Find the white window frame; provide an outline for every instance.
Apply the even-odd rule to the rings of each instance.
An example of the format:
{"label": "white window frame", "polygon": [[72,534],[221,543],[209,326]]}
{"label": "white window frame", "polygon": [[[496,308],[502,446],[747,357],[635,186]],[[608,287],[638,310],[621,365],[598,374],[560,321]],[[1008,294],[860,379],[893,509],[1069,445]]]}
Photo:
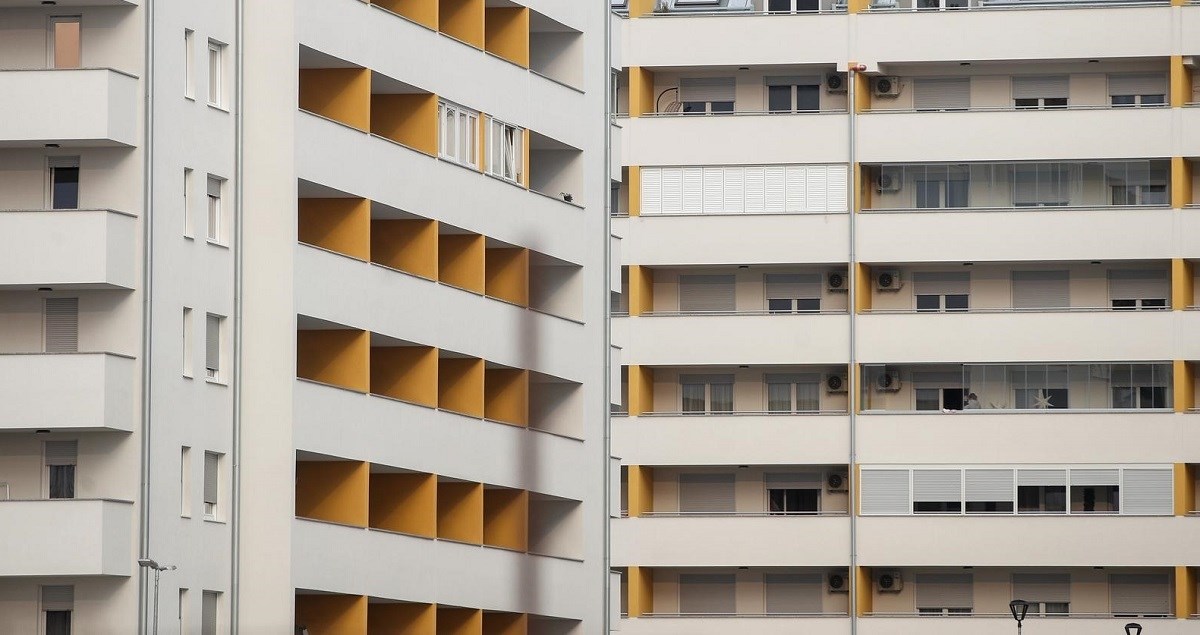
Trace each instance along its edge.
{"label": "white window frame", "polygon": [[193,211],[194,201],[194,169],[185,167],[183,174],[183,198],[182,202],[183,214],[183,236],[188,239],[194,239],[194,215]]}
{"label": "white window frame", "polygon": [[[83,46],[82,15],[64,15],[60,16],[49,16],[47,24],[47,69],[57,69],[62,68],[66,69],[83,67]],[[56,25],[62,23],[75,23],[79,25],[79,50],[80,62],[78,66],[58,67],[56,57],[56,47],[57,41]]]}
{"label": "white window frame", "polygon": [[[209,173],[206,183],[206,199],[207,205],[206,228],[206,239],[209,243],[224,244],[223,235],[225,224],[226,226],[223,200],[224,196],[226,180]],[[215,184],[217,195],[212,193]]]}
{"label": "white window frame", "polygon": [[[479,167],[478,125],[480,114],[476,111],[464,107],[449,101],[441,100],[438,104],[438,128],[439,132],[438,153],[439,158],[475,169]],[[451,127],[446,125],[446,119],[453,116],[453,135]],[[465,148],[462,140],[465,132],[469,140]]]}
{"label": "white window frame", "polygon": [[191,29],[184,29],[184,35],[185,57],[185,67],[184,78],[185,82],[184,91],[184,98],[195,101],[195,45],[194,38],[195,32]]}
{"label": "white window frame", "polygon": [[[494,118],[488,117],[488,132],[488,173],[492,175],[517,184],[524,184],[524,167],[525,129]],[[503,160],[499,161],[493,160],[498,150]],[[511,144],[507,137],[511,134]]]}
{"label": "white window frame", "polygon": [[208,56],[208,105],[221,109],[226,109],[226,75],[225,70],[227,45],[218,41],[210,39],[207,46]]}
{"label": "white window frame", "polygon": [[[47,157],[46,164],[45,209],[50,210],[58,209],[65,210],[76,210],[80,209],[82,190],[82,173],[79,156],[73,155],[57,155]],[[60,169],[75,169],[77,174],[76,187],[76,202],[75,207],[55,208],[54,191],[56,179],[56,171]]]}
{"label": "white window frame", "polygon": [[183,360],[182,365],[182,376],[189,379],[193,378],[194,360],[193,347],[193,309],[189,307],[183,307],[182,316],[182,356]]}
{"label": "white window frame", "polygon": [[192,517],[191,494],[191,448],[187,446],[181,446],[180,459],[180,492],[181,508],[180,513],[181,517],[188,518]]}
{"label": "white window frame", "polygon": [[[212,456],[215,457],[216,483],[215,501],[211,502],[206,500],[203,501],[203,519],[209,521],[220,521],[220,504],[222,481],[221,475],[222,467],[224,457],[221,453],[209,451],[204,451],[204,465],[202,471],[202,475],[206,483],[208,476],[207,466],[209,461],[208,457]],[[205,498],[202,491],[202,499]]]}
{"label": "white window frame", "polygon": [[[211,313],[207,313],[205,323],[205,354],[206,380],[213,383],[223,383],[223,368],[225,364],[225,352],[224,348],[225,340],[226,318],[220,315]],[[216,321],[217,335],[217,368],[209,368],[208,357],[209,325],[214,320]]]}

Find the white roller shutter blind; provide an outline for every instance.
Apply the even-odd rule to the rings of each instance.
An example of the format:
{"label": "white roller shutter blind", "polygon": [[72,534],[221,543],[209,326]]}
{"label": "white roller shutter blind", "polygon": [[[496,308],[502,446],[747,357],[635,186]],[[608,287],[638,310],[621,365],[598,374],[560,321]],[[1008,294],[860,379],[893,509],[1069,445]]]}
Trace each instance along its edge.
{"label": "white roller shutter blind", "polygon": [[826,185],[827,196],[826,203],[826,211],[835,212],[848,212],[848,168],[844,165],[829,165],[826,171],[827,178]]}
{"label": "white roller shutter blind", "polygon": [[970,78],[930,79],[923,79],[919,78],[914,80],[914,109],[919,110],[965,110],[969,108],[970,102]]}
{"label": "white roller shutter blind", "polygon": [[919,574],[915,576],[916,608],[973,608],[973,582],[971,574]]}
{"label": "white roller shutter blind", "polygon": [[1031,602],[1062,603],[1070,603],[1070,574],[1013,574],[1013,598]]}
{"label": "white roller shutter blind", "polygon": [[819,488],[823,483],[822,475],[818,473],[767,473],[765,480],[767,489],[808,489]]}
{"label": "white roller shutter blind", "polygon": [[789,211],[797,211],[809,209],[807,169],[803,166],[788,165],[784,167],[785,173],[784,177],[785,183],[785,209]]}
{"label": "white roller shutter blind", "polygon": [[1167,93],[1167,78],[1165,74],[1157,73],[1139,73],[1137,74],[1117,74],[1108,76],[1109,95],[1154,95]]}
{"label": "white roller shutter blind", "polygon": [[719,77],[717,78],[680,78],[680,102],[730,102],[735,101],[735,77]]}
{"label": "white roller shutter blind", "polygon": [[79,156],[53,156],[47,158],[47,165],[51,168],[79,168],[80,166]]}
{"label": "white roller shutter blind", "polygon": [[1122,471],[1121,498],[1122,496],[1121,513],[1131,515],[1172,515],[1174,511],[1173,470],[1169,468],[1147,469],[1135,469],[1127,468]]}
{"label": "white roller shutter blind", "polygon": [[724,202],[722,206],[725,213],[742,213],[746,211],[745,169],[739,167],[723,167]]}
{"label": "white roller shutter blind", "polygon": [[823,575],[819,574],[766,574],[764,578],[765,596],[765,613],[770,614],[822,614]]}
{"label": "white roller shutter blind", "polygon": [[703,199],[702,210],[697,210],[706,213],[721,213],[725,211],[724,184],[724,178],[725,170],[720,167],[704,167],[703,172]]}
{"label": "white roller shutter blind", "polygon": [[829,174],[831,170],[836,170],[838,166],[809,166],[806,170],[806,180],[807,202],[803,208],[795,211],[829,211],[831,195]]}
{"label": "white roller shutter blind", "polygon": [[1018,486],[1066,486],[1066,470],[1060,469],[1022,469],[1018,471]]}
{"label": "white roller shutter blind", "polygon": [[67,441],[47,441],[44,445],[44,455],[45,465],[50,466],[76,465],[77,461],[77,441],[73,440]]}
{"label": "white roller shutter blind", "polygon": [[1014,489],[1014,472],[1010,469],[966,469],[965,474],[966,502],[1013,501]]}
{"label": "white roller shutter blind", "polygon": [[681,512],[710,513],[733,513],[735,509],[735,480],[732,474],[681,474],[679,478],[679,506]]}
{"label": "white roller shutter blind", "polygon": [[1119,469],[1071,469],[1069,474],[1071,486],[1114,486],[1119,485],[1120,473]]}
{"label": "white roller shutter blind", "polygon": [[767,86],[818,86],[822,84],[822,78],[815,76],[774,76],[765,78]]}
{"label": "white roller shutter blind", "polygon": [[69,611],[73,610],[74,588],[72,585],[48,585],[41,587],[40,591],[41,599],[41,611]]}
{"label": "white roller shutter blind", "polygon": [[216,635],[217,631],[217,617],[218,595],[216,592],[208,591],[204,591],[202,595],[201,635]]}
{"label": "white roller shutter blind", "polygon": [[863,515],[886,515],[911,514],[911,508],[908,470],[864,469],[861,473],[861,511]]}
{"label": "white roller shutter blind", "polygon": [[213,371],[220,371],[220,344],[221,318],[210,314],[206,318],[206,369]]}
{"label": "white roller shutter blind", "polygon": [[218,487],[219,455],[211,452],[206,452],[204,458],[204,473],[203,494],[204,502],[215,505],[218,501]]}
{"label": "white roller shutter blind", "polygon": [[961,501],[962,495],[962,471],[955,469],[951,470],[943,469],[914,469],[913,474],[913,502],[922,502]]}
{"label": "white roller shutter blind", "polygon": [[1113,574],[1109,576],[1110,592],[1110,611],[1117,616],[1167,615],[1170,611],[1169,585],[1168,576],[1159,574]]}
{"label": "white roller shutter blind", "polygon": [[821,297],[821,274],[766,274],[764,277],[767,299],[812,299]]}
{"label": "white roller shutter blind", "polygon": [[220,198],[222,193],[223,180],[215,177],[210,176],[207,180],[207,196],[214,197]]}
{"label": "white roller shutter blind", "polygon": [[641,214],[662,214],[662,172],[661,168],[642,167],[641,172],[641,190],[640,194],[641,204]]}
{"label": "white roller shutter blind", "polygon": [[766,200],[766,172],[765,167],[759,166],[744,167],[745,199],[745,213],[765,213],[767,205]]}
{"label": "white roller shutter blind", "polygon": [[660,174],[661,180],[661,200],[659,213],[666,214],[683,214],[684,188],[683,168],[661,168]]}
{"label": "white roller shutter blind", "polygon": [[695,214],[702,213],[704,208],[704,169],[697,167],[687,167],[682,169],[683,189],[682,213]]}
{"label": "white roller shutter blind", "polygon": [[736,582],[735,576],[731,574],[680,574],[679,579],[679,610],[681,614],[722,614],[731,615],[736,613],[736,600],[735,596]]}
{"label": "white roller shutter blind", "polygon": [[679,275],[679,305],[680,311],[689,312],[708,312],[731,311],[735,310],[735,276],[729,275]]}
{"label": "white roller shutter blind", "polygon": [[915,272],[914,277],[914,292],[919,295],[946,295],[969,294],[970,277],[968,272]]}
{"label": "white roller shutter blind", "polygon": [[78,298],[46,298],[44,302],[44,352],[61,353],[78,352]]}
{"label": "white roller shutter blind", "polygon": [[1069,91],[1069,76],[1025,76],[1012,78],[1012,89],[1014,99],[1033,98],[1067,98]]}
{"label": "white roller shutter blind", "polygon": [[1065,271],[1019,271],[1012,273],[1012,283],[1013,307],[1036,309],[1069,307],[1069,297],[1069,273]]}
{"label": "white roller shutter blind", "polygon": [[1162,270],[1111,270],[1109,274],[1109,291],[1111,299],[1169,298],[1170,285],[1167,272]]}
{"label": "white roller shutter blind", "polygon": [[765,173],[766,212],[771,213],[780,213],[793,210],[785,210],[785,193],[786,189],[785,176],[785,168],[782,166],[766,166]]}

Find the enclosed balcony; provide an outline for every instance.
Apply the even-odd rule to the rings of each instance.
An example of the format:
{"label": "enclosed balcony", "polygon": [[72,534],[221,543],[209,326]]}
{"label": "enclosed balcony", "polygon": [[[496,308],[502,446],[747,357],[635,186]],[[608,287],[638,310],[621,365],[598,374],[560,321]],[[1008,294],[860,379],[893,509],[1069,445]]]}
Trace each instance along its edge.
{"label": "enclosed balcony", "polygon": [[0,109],[8,114],[0,123],[0,147],[39,147],[51,143],[66,147],[111,146],[135,146],[139,138],[139,82],[135,77],[110,69],[74,69],[18,70],[0,72]]}
{"label": "enclosed balcony", "polygon": [[129,576],[133,565],[132,540],[134,521],[134,505],[128,501],[93,499],[60,499],[56,500],[16,500],[0,501],[0,577],[28,576],[49,577],[76,576]]}

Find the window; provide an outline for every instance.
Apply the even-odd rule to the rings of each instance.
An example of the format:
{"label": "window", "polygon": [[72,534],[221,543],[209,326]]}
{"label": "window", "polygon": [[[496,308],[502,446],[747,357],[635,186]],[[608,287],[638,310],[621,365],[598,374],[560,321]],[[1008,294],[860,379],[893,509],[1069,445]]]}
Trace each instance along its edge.
{"label": "window", "polygon": [[193,376],[192,331],[192,309],[188,307],[184,307],[182,313],[182,352],[183,364],[182,373],[184,377],[190,378]]}
{"label": "window", "polygon": [[848,209],[848,170],[846,165],[788,165],[729,166],[644,167],[642,171],[641,194],[641,213],[645,215],[674,214],[742,214],[844,212]]}
{"label": "window", "polygon": [[969,297],[970,275],[965,272],[915,272],[914,277],[914,290],[917,312],[963,312],[969,308]]}
{"label": "window", "polygon": [[49,499],[75,499],[77,454],[77,441],[73,440],[65,441],[48,441],[44,443],[43,449],[47,480],[47,493]]}
{"label": "window", "polygon": [[1067,108],[1068,102],[1069,80],[1067,76],[1024,76],[1012,78],[1012,89],[1015,108],[1020,109],[1052,109]]}
{"label": "window", "polygon": [[1015,409],[1068,409],[1068,388],[1014,388]]}
{"label": "window", "polygon": [[687,313],[706,313],[733,312],[736,308],[734,275],[679,275],[679,311]]}
{"label": "window", "polygon": [[912,473],[913,513],[920,514],[959,513],[962,508],[962,471],[955,469],[914,469]]}
{"label": "window", "polygon": [[1162,574],[1113,574],[1109,576],[1110,610],[1115,617],[1169,617],[1171,608],[1171,593],[1169,576]]}
{"label": "window", "polygon": [[79,198],[80,172],[78,156],[58,156],[48,158],[50,208],[55,210],[68,209],[79,209]]}
{"label": "window", "polygon": [[184,96],[189,99],[194,99],[195,95],[195,54],[194,31],[190,29],[185,29],[184,34],[185,58],[185,77]]}
{"label": "window", "polygon": [[81,16],[52,16],[49,22],[49,67],[57,69],[71,69],[80,68],[82,64],[81,55]]}
{"label": "window", "polygon": [[208,44],[208,104],[217,107],[225,107],[224,68],[226,45],[210,40]]}
{"label": "window", "polygon": [[1070,307],[1069,291],[1069,271],[1014,271],[1012,275],[1012,307],[1018,309],[1043,310]]}
{"label": "window", "polygon": [[916,184],[916,207],[920,209],[941,208],[964,208],[968,206],[968,199],[969,181],[965,179],[957,180],[927,180],[917,179]]}
{"label": "window", "polygon": [[182,446],[180,456],[180,485],[181,517],[191,517],[190,479],[191,463],[190,454],[191,448],[186,446]]}
{"label": "window", "polygon": [[766,484],[768,511],[770,515],[810,515],[820,513],[820,495],[822,483],[820,474],[766,474]]}
{"label": "window", "polygon": [[973,608],[973,578],[971,574],[919,573],[915,575],[915,603],[920,615],[929,615],[971,614]]}
{"label": "window", "polygon": [[813,12],[819,11],[819,4],[818,0],[768,0],[767,11],[774,13]]}
{"label": "window", "polygon": [[1064,616],[1069,614],[1070,596],[1070,574],[1047,574],[1019,573],[1012,576],[1012,593],[1014,599],[1023,599],[1030,604],[1028,615],[1040,617],[1051,616]]}
{"label": "window", "polygon": [[225,181],[210,174],[207,180],[207,198],[208,204],[206,236],[209,242],[222,243],[224,219],[223,215],[222,192]]}
{"label": "window", "polygon": [[997,513],[1012,514],[1014,505],[1014,474],[1012,469],[966,469],[964,473],[965,487],[965,513],[970,514],[993,514]]}
{"label": "window", "polygon": [[970,101],[970,78],[933,79],[929,78],[916,78],[914,82],[914,109],[920,112],[943,111],[964,111],[969,109]]}
{"label": "window", "polygon": [[956,411],[964,409],[966,396],[963,388],[919,388],[914,389],[916,401],[916,411],[941,411],[945,410]]}
{"label": "window", "polygon": [[518,184],[524,184],[524,145],[525,129],[508,124],[491,118],[489,129],[489,153],[488,173]]}
{"label": "window", "polygon": [[474,168],[478,167],[478,113],[449,102],[440,101],[438,105],[439,119],[439,157],[456,163]]}
{"label": "window", "polygon": [[45,635],[71,635],[72,629],[72,618],[74,594],[74,587],[70,585],[56,585],[52,586],[41,586],[40,591],[40,599],[41,609],[44,615]]}
{"label": "window", "polygon": [[1161,270],[1112,270],[1108,273],[1110,305],[1115,310],[1160,310],[1168,308],[1167,300],[1170,286],[1168,272]]}
{"label": "window", "polygon": [[736,613],[736,601],[735,597],[736,577],[732,574],[679,574],[679,612],[684,615],[705,614],[732,615]]}
{"label": "window", "polygon": [[71,353],[78,352],[78,298],[70,297],[44,299],[43,320],[44,353]]}
{"label": "window", "polygon": [[187,606],[187,600],[188,588],[180,588],[178,594],[178,613],[177,618],[181,633],[191,632],[187,627],[187,616],[186,612]]}
{"label": "window", "polygon": [[206,343],[205,353],[206,375],[209,380],[221,381],[222,331],[224,318],[213,314],[206,314]]}
{"label": "window", "polygon": [[824,592],[822,574],[778,574],[766,573],[764,579],[765,613],[771,615],[816,615],[823,613],[822,600]]}
{"label": "window", "polygon": [[1118,409],[1138,409],[1142,408],[1155,409],[1161,409],[1171,407],[1167,395],[1167,388],[1163,386],[1134,386],[1130,387],[1112,387],[1112,407]]}
{"label": "window", "polygon": [[816,374],[768,374],[765,378],[767,389],[767,411],[775,413],[816,412],[820,410],[819,396],[820,388],[820,375]]}
{"label": "window", "polygon": [[216,591],[209,591],[207,590],[202,592],[202,614],[201,635],[217,635],[219,599],[220,600],[221,593]]}
{"label": "window", "polygon": [[189,168],[184,168],[183,177],[182,207],[183,213],[183,235],[188,238],[193,238],[194,224],[192,205],[193,193],[193,170]]}
{"label": "window", "polygon": [[680,474],[679,479],[679,511],[685,513],[729,514],[735,512],[735,478],[733,474]]}
{"label": "window", "polygon": [[1061,469],[1022,469],[1017,471],[1017,498],[1018,514],[1066,514],[1066,471]]}
{"label": "window", "polygon": [[821,308],[821,274],[765,274],[764,279],[767,308],[770,313],[818,313]]}
{"label": "window", "polygon": [[683,375],[680,377],[682,398],[682,406],[681,411],[686,414],[696,414],[733,412],[733,375]]}
{"label": "window", "polygon": [[203,477],[204,519],[209,520],[218,520],[218,497],[220,454],[205,451]]}
{"label": "window", "polygon": [[1113,107],[1127,107],[1162,106],[1166,104],[1167,80],[1165,74],[1123,74],[1108,76],[1110,102]]}
{"label": "window", "polygon": [[731,77],[719,78],[680,78],[679,93],[679,99],[682,104],[682,112],[686,114],[730,113],[735,111],[735,80]]}
{"label": "window", "polygon": [[768,110],[774,113],[785,112],[820,112],[821,78],[783,77],[767,77],[767,84]]}
{"label": "window", "polygon": [[1070,513],[1119,513],[1119,469],[1072,469],[1070,473]]}
{"label": "window", "polygon": [[1166,184],[1161,184],[1117,185],[1111,185],[1111,200],[1113,205],[1168,205],[1168,192]]}

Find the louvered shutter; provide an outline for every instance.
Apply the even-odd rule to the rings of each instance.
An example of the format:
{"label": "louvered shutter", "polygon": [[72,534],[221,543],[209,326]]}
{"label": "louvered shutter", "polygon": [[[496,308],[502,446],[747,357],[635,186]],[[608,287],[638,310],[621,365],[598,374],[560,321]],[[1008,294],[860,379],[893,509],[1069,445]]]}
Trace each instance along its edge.
{"label": "louvered shutter", "polygon": [[1066,486],[1066,470],[1060,469],[1022,469],[1018,471],[1018,486],[1040,486],[1044,487],[1055,486]]}
{"label": "louvered shutter", "polygon": [[908,470],[864,469],[861,473],[861,514],[866,515],[894,515],[911,513],[911,508]]}
{"label": "louvered shutter", "polygon": [[1014,474],[1012,469],[966,469],[965,474],[965,490],[967,502],[1012,502],[1014,494]]}
{"label": "louvered shutter", "polygon": [[919,78],[914,80],[914,109],[921,111],[944,110],[965,110],[969,108],[970,102],[970,80],[966,78],[940,79],[923,79]]}
{"label": "louvered shutter", "polygon": [[735,597],[736,579],[733,574],[680,574],[679,579],[679,610],[681,614],[720,614],[731,615],[736,613],[736,601]]}
{"label": "louvered shutter", "polygon": [[772,614],[810,615],[822,613],[823,576],[819,574],[766,574],[764,578],[765,598],[765,613]]}
{"label": "louvered shutter", "polygon": [[216,592],[206,591],[202,595],[202,622],[201,635],[216,635],[217,631],[217,614],[218,596]]}
{"label": "louvered shutter", "polygon": [[829,168],[825,166],[809,166],[806,170],[806,176],[807,202],[804,209],[796,211],[820,212],[828,211],[830,206],[830,189]]}
{"label": "louvered shutter", "polygon": [[723,172],[724,200],[723,208],[725,213],[742,213],[746,211],[745,170],[740,167],[724,167]]}
{"label": "louvered shutter", "polygon": [[1126,74],[1108,75],[1109,96],[1126,95],[1165,95],[1167,91],[1167,76],[1160,73],[1140,73],[1138,74]]}
{"label": "louvered shutter", "polygon": [[1071,469],[1069,473],[1071,486],[1118,486],[1120,477],[1118,469]]}
{"label": "louvered shutter", "polygon": [[703,210],[695,210],[707,213],[724,213],[724,169],[720,167],[704,167],[703,172]]}
{"label": "louvered shutter", "polygon": [[203,490],[204,502],[215,505],[218,501],[218,487],[219,455],[212,453],[205,453],[204,462],[204,477]]}
{"label": "louvered shutter", "polygon": [[789,212],[795,212],[808,211],[809,207],[807,187],[807,170],[820,168],[808,168],[804,166],[790,165],[784,167],[785,193],[785,210]]}
{"label": "louvered shutter", "polygon": [[79,156],[53,156],[47,158],[47,164],[49,168],[80,168],[80,160]]}
{"label": "louvered shutter", "polygon": [[785,211],[785,193],[786,189],[785,176],[785,168],[782,166],[765,166],[765,180],[766,206],[765,211],[769,213],[781,213]]}
{"label": "louvered shutter", "polygon": [[1020,76],[1012,78],[1013,99],[1054,98],[1067,98],[1069,91],[1069,76]]}
{"label": "louvered shutter", "polygon": [[913,474],[913,494],[912,501],[918,502],[962,501],[962,471],[955,469],[914,469]]}
{"label": "louvered shutter", "polygon": [[826,189],[827,193],[825,211],[834,212],[848,212],[848,168],[844,165],[831,165],[826,167]]}
{"label": "louvered shutter", "polygon": [[47,441],[44,445],[45,465],[50,466],[77,465],[77,441],[73,440],[68,441]]}
{"label": "louvered shutter", "polygon": [[78,298],[46,298],[44,302],[44,346],[45,352],[56,353],[70,353],[78,351]]}
{"label": "louvered shutter", "polygon": [[823,481],[821,473],[767,473],[765,477],[765,481],[767,489],[811,489],[820,487]]}
{"label": "louvered shutter", "polygon": [[678,214],[683,213],[684,190],[683,168],[662,168],[660,172],[661,178],[661,191],[660,214]]}
{"label": "louvered shutter", "polygon": [[1168,298],[1170,285],[1167,272],[1160,270],[1114,270],[1109,272],[1109,293],[1111,299],[1149,299]]}
{"label": "louvered shutter", "polygon": [[1070,603],[1070,574],[1012,574],[1013,598],[1033,602],[1056,603]]}
{"label": "louvered shutter", "polygon": [[41,599],[41,611],[69,611],[73,610],[74,594],[74,587],[71,585],[49,585],[41,587],[40,591]]}
{"label": "louvered shutter", "polygon": [[688,214],[698,214],[704,212],[704,172],[702,168],[696,167],[687,167],[682,169],[683,175],[683,203],[682,212]]}
{"label": "louvered shutter", "polygon": [[681,512],[712,513],[733,513],[735,509],[735,493],[734,476],[730,474],[681,474],[679,478],[679,504]]}
{"label": "louvered shutter", "polygon": [[766,210],[766,172],[765,167],[759,166],[744,167],[745,197],[745,213],[763,214]]}
{"label": "louvered shutter", "polygon": [[973,580],[971,574],[946,574],[920,573],[915,576],[916,608],[973,608]]}
{"label": "louvered shutter", "polygon": [[970,276],[968,272],[915,272],[914,277],[914,293],[920,295],[944,295],[969,294]]}
{"label": "louvered shutter", "polygon": [[821,274],[766,274],[764,278],[765,284],[765,291],[767,299],[812,299],[821,297]]}
{"label": "louvered shutter", "polygon": [[766,85],[771,86],[818,86],[822,84],[822,78],[813,76],[773,76],[766,78]]}
{"label": "louvered shutter", "polygon": [[216,372],[220,370],[220,345],[221,317],[209,314],[206,320],[206,369]]}
{"label": "louvered shutter", "polygon": [[643,167],[641,171],[641,214],[652,215],[662,213],[662,168]]}
{"label": "louvered shutter", "polygon": [[1033,309],[1058,308],[1069,306],[1069,275],[1067,271],[1020,271],[1012,273],[1012,281],[1013,307],[1020,309],[1024,308]]}
{"label": "louvered shutter", "polygon": [[1122,496],[1121,513],[1132,515],[1172,515],[1174,510],[1173,470],[1169,468],[1148,469],[1128,468],[1122,471],[1121,498]]}
{"label": "louvered shutter", "polygon": [[1113,574],[1109,576],[1110,610],[1116,616],[1166,616],[1170,611],[1169,585],[1168,576],[1157,574]]}
{"label": "louvered shutter", "polygon": [[721,77],[717,78],[680,78],[679,94],[681,102],[730,102],[735,101],[735,78],[729,77]]}
{"label": "louvered shutter", "polygon": [[680,311],[689,312],[708,312],[731,311],[735,310],[735,277],[731,275],[680,275],[679,280],[679,303]]}

